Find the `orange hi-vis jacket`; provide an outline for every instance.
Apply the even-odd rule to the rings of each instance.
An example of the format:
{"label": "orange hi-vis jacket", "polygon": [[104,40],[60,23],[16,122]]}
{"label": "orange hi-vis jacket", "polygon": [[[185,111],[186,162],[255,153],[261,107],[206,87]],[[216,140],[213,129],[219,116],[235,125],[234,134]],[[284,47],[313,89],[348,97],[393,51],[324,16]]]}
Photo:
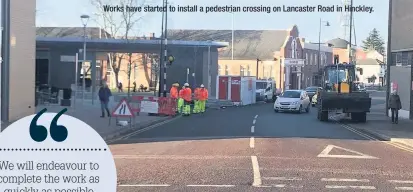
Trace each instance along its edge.
{"label": "orange hi-vis jacket", "polygon": [[179,98],[183,98],[184,90],[185,89],[181,89],[179,92]]}
{"label": "orange hi-vis jacket", "polygon": [[192,90],[189,88],[185,88],[183,92],[183,99],[188,102],[192,101]]}
{"label": "orange hi-vis jacket", "polygon": [[178,88],[176,87],[171,87],[170,92],[170,97],[176,99],[178,98]]}
{"label": "orange hi-vis jacket", "polygon": [[208,100],[208,90],[205,88],[201,88],[199,91],[200,99],[199,100],[203,101]]}
{"label": "orange hi-vis jacket", "polygon": [[195,98],[196,100],[200,100],[200,88],[195,88],[194,93]]}

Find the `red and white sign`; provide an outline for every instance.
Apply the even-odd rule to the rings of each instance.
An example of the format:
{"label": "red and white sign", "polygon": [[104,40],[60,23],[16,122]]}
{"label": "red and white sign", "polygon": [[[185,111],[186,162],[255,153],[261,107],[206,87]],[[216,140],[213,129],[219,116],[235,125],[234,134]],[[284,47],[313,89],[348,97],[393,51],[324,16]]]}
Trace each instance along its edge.
{"label": "red and white sign", "polygon": [[112,113],[112,116],[119,117],[134,117],[134,112],[133,114],[132,109],[131,107],[127,101],[126,99],[122,99],[119,103],[115,109]]}

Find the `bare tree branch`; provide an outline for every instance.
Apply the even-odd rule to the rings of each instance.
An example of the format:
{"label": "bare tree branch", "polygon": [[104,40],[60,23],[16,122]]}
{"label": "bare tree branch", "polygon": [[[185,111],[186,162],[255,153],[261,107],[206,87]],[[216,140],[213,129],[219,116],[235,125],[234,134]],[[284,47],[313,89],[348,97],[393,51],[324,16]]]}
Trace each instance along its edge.
{"label": "bare tree branch", "polygon": [[[126,40],[128,42],[133,39],[135,39],[133,32],[138,31],[136,28],[138,23],[142,21],[143,16],[143,12],[131,11],[126,11],[126,6],[133,7],[144,7],[146,0],[90,0],[92,5],[96,8],[96,12],[92,18],[96,23],[99,26],[106,32],[104,32],[105,38],[122,39]],[[119,82],[119,73],[122,68],[122,61],[127,58],[129,67],[132,63],[132,53],[108,53],[109,64],[115,76],[115,82],[117,86]],[[125,8],[124,12],[104,12],[104,6],[120,6]],[[130,80],[130,68],[128,67],[128,76]]]}

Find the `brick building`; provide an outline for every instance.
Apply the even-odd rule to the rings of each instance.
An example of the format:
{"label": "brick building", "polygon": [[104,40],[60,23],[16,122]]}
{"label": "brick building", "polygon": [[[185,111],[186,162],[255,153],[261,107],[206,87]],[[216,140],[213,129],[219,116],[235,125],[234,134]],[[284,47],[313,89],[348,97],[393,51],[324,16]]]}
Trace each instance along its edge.
{"label": "brick building", "polygon": [[[258,67],[258,79],[266,79],[270,78],[275,79],[278,88],[283,88],[288,84],[292,85],[288,88],[296,88],[301,87],[301,75],[305,76],[310,76],[313,74],[306,74],[308,71],[301,71],[301,67],[292,67],[289,71],[285,66],[286,62],[294,60],[300,62],[304,59],[302,47],[299,35],[298,26],[294,26],[290,29],[284,30],[234,30],[234,44],[219,50],[219,66],[218,73],[221,75],[251,75],[256,76]],[[217,41],[231,42],[232,36],[232,30],[169,30],[168,33],[169,38],[177,40]],[[232,51],[232,46],[234,50]]]}
{"label": "brick building", "polygon": [[319,69],[321,69],[325,66],[333,63],[333,48],[323,45],[320,46],[320,64],[318,64],[319,47],[318,44],[316,44],[305,42],[305,39],[302,38],[301,40],[303,47],[303,53],[305,60],[305,64],[302,70],[303,71],[302,84],[306,87],[310,86],[319,85],[318,79],[316,78],[318,73]]}

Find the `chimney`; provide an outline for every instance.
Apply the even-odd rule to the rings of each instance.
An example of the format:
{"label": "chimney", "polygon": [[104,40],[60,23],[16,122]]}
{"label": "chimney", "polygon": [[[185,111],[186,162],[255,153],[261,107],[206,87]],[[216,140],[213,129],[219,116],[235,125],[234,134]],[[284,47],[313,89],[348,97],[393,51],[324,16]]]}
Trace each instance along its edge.
{"label": "chimney", "polygon": [[150,41],[151,40],[155,38],[155,33],[150,33],[149,36]]}

